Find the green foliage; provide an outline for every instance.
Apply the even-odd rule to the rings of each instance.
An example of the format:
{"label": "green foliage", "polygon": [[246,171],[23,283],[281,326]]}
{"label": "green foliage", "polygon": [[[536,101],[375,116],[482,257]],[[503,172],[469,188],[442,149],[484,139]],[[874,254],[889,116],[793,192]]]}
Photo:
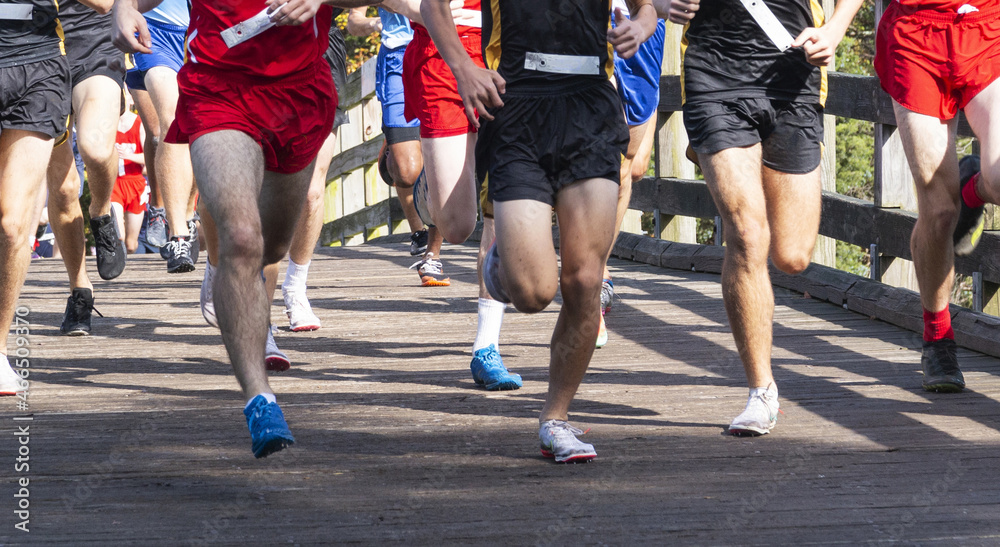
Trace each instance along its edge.
{"label": "green foliage", "polygon": [[[346,28],[348,12],[346,10],[336,18],[335,22],[341,29],[345,37],[347,64],[347,72],[350,73],[355,71],[367,60],[377,55],[378,49],[380,42],[380,33],[375,33],[365,37],[354,36],[347,33]],[[377,8],[373,7],[369,7],[367,13],[367,17],[377,17],[378,13]]]}

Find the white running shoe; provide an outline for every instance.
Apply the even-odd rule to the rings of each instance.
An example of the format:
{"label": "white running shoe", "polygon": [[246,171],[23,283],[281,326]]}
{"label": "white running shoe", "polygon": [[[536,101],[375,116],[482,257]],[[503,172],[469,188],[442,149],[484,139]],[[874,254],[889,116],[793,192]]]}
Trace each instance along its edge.
{"label": "white running shoe", "polygon": [[542,455],[548,458],[554,458],[556,462],[565,463],[588,462],[596,457],[596,451],[592,445],[579,441],[575,436],[585,434],[582,430],[572,427],[568,422],[561,420],[549,420],[541,424],[539,432]]}
{"label": "white running shoe", "polygon": [[290,362],[286,354],[281,351],[277,346],[272,333],[277,329],[273,325],[268,328],[268,332],[265,351],[265,359],[266,369],[270,371],[281,372],[289,369]]}
{"label": "white running shoe", "polygon": [[206,260],[205,271],[200,294],[200,305],[202,314],[206,321],[209,325],[218,328],[219,326],[214,306],[213,291],[215,267]]}
{"label": "white running shoe", "polygon": [[294,332],[307,331],[314,331],[321,327],[320,319],[314,314],[305,292],[296,290],[290,291],[282,288],[283,299],[286,307],[285,313],[289,320],[290,330]]}
{"label": "white running shoe", "polygon": [[733,421],[729,427],[729,432],[734,435],[765,435],[776,425],[776,421],[779,410],[778,393],[776,386],[772,384],[767,387],[750,388],[748,401],[744,411],[737,417]]}
{"label": "white running shoe", "polygon": [[13,369],[10,365],[6,355],[0,355],[0,396],[12,396],[18,393],[26,390],[27,384]]}

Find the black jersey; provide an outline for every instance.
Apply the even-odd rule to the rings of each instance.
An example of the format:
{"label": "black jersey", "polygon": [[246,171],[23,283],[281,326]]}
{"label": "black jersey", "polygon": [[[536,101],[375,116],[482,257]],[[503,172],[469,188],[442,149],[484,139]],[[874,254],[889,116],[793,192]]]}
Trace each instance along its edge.
{"label": "black jersey", "polygon": [[[826,72],[808,63],[801,48],[792,48],[782,52],[774,45],[739,0],[702,0],[698,12],[685,30],[682,46],[683,56],[683,87],[686,101],[707,100],[724,100],[732,98],[765,98],[824,103],[826,91]],[[823,24],[823,10],[816,0],[759,0],[764,2],[794,38],[807,27],[817,27]]]}
{"label": "black jersey", "polygon": [[608,80],[613,73],[613,51],[607,40],[607,32],[610,27],[611,0],[537,0],[530,2],[519,0],[482,0],[482,36],[483,58],[487,67],[497,71],[505,79],[508,92],[520,90],[548,92],[559,92],[578,87],[590,81],[598,82]]}
{"label": "black jersey", "polygon": [[58,7],[55,0],[23,0],[16,2],[0,0],[0,8],[30,5],[32,9],[31,20],[4,18],[0,17],[0,68],[12,67],[54,58],[65,54],[62,40],[63,36],[58,16]]}
{"label": "black jersey", "polygon": [[100,37],[110,43],[113,24],[111,13],[102,15],[76,0],[60,0],[60,20],[65,34],[71,36],[86,33],[95,37]]}

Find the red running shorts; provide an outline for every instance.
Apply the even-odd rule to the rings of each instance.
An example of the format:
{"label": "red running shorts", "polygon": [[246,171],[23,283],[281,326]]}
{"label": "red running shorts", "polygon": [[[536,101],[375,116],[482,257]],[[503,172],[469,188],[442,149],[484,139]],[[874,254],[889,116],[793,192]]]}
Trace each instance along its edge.
{"label": "red running shorts", "polygon": [[[463,101],[457,92],[457,81],[425,30],[415,29],[413,39],[406,49],[403,62],[404,116],[407,120],[420,119],[420,137],[425,138],[436,138],[475,133],[476,129],[469,121],[465,113]],[[477,32],[460,36],[466,50],[477,66],[484,68],[481,50],[481,34]]]}
{"label": "red running shorts", "polygon": [[117,178],[112,192],[111,201],[122,205],[125,212],[142,215],[145,211],[145,207],[149,197],[146,178],[141,175],[125,175]]}
{"label": "red running shorts", "polygon": [[261,146],[267,171],[285,174],[297,173],[310,165],[332,129],[337,103],[337,97],[328,65],[321,59],[312,67],[294,75],[272,81],[257,79],[227,71],[221,72],[206,66],[187,63],[178,74],[179,97],[175,119],[164,140],[171,143],[191,143],[204,134],[224,130],[237,130],[249,135]]}
{"label": "red running shorts", "polygon": [[884,90],[901,105],[912,111],[944,120],[952,119],[980,92],[1000,76],[1000,5],[994,5],[977,12],[962,15],[952,12],[905,7],[893,0],[885,12],[878,27],[874,65]]}

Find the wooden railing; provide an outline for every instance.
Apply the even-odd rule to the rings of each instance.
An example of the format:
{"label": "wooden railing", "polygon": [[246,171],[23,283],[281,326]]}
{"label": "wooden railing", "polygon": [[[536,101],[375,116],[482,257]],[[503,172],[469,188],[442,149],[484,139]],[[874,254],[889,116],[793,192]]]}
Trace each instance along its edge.
{"label": "wooden railing", "polygon": [[[875,314],[869,304],[850,305],[846,289],[828,299],[916,331],[920,328],[910,250],[910,235],[916,219],[912,180],[899,139],[890,98],[881,90],[876,78],[831,72],[826,110],[828,127],[834,125],[834,115],[874,123],[874,201],[855,199],[835,192],[835,144],[829,136],[824,151],[824,188],[820,234],[826,238],[846,242],[871,251],[871,277],[863,283],[848,281],[856,276],[845,273],[838,283],[871,293],[873,285],[909,289],[880,295],[898,302],[885,304],[899,308],[899,298],[908,299],[906,313],[890,310]],[[398,198],[378,177],[375,162],[382,143],[380,109],[374,94],[374,59],[349,76],[347,88],[340,101],[348,107],[352,123],[341,128],[339,153],[330,165],[325,221],[321,244],[356,244],[398,230],[404,222]],[[702,256],[715,272],[721,263],[721,248],[713,252],[695,244],[694,218],[717,219],[717,212],[705,182],[695,179],[693,165],[683,157],[688,141],[680,120],[681,100],[679,76],[662,76],[657,141],[654,157],[656,175],[634,183],[630,210],[622,232],[641,233],[639,216],[651,213],[656,227],[652,239],[674,240],[684,256]],[[977,311],[1000,316],[1000,232],[987,230],[974,254],[956,260],[956,271],[973,278],[973,308],[962,316],[971,327],[960,332],[968,347],[1000,356],[1000,345],[995,342],[1000,331],[1000,321]],[[818,244],[814,271],[834,265],[833,244]],[[824,288],[803,288],[798,281],[780,282],[814,295]],[[959,131],[961,135],[972,135],[968,125],[963,119]],[[681,259],[678,267],[699,269],[696,264],[688,265]],[[990,211],[987,228],[995,221]]]}

